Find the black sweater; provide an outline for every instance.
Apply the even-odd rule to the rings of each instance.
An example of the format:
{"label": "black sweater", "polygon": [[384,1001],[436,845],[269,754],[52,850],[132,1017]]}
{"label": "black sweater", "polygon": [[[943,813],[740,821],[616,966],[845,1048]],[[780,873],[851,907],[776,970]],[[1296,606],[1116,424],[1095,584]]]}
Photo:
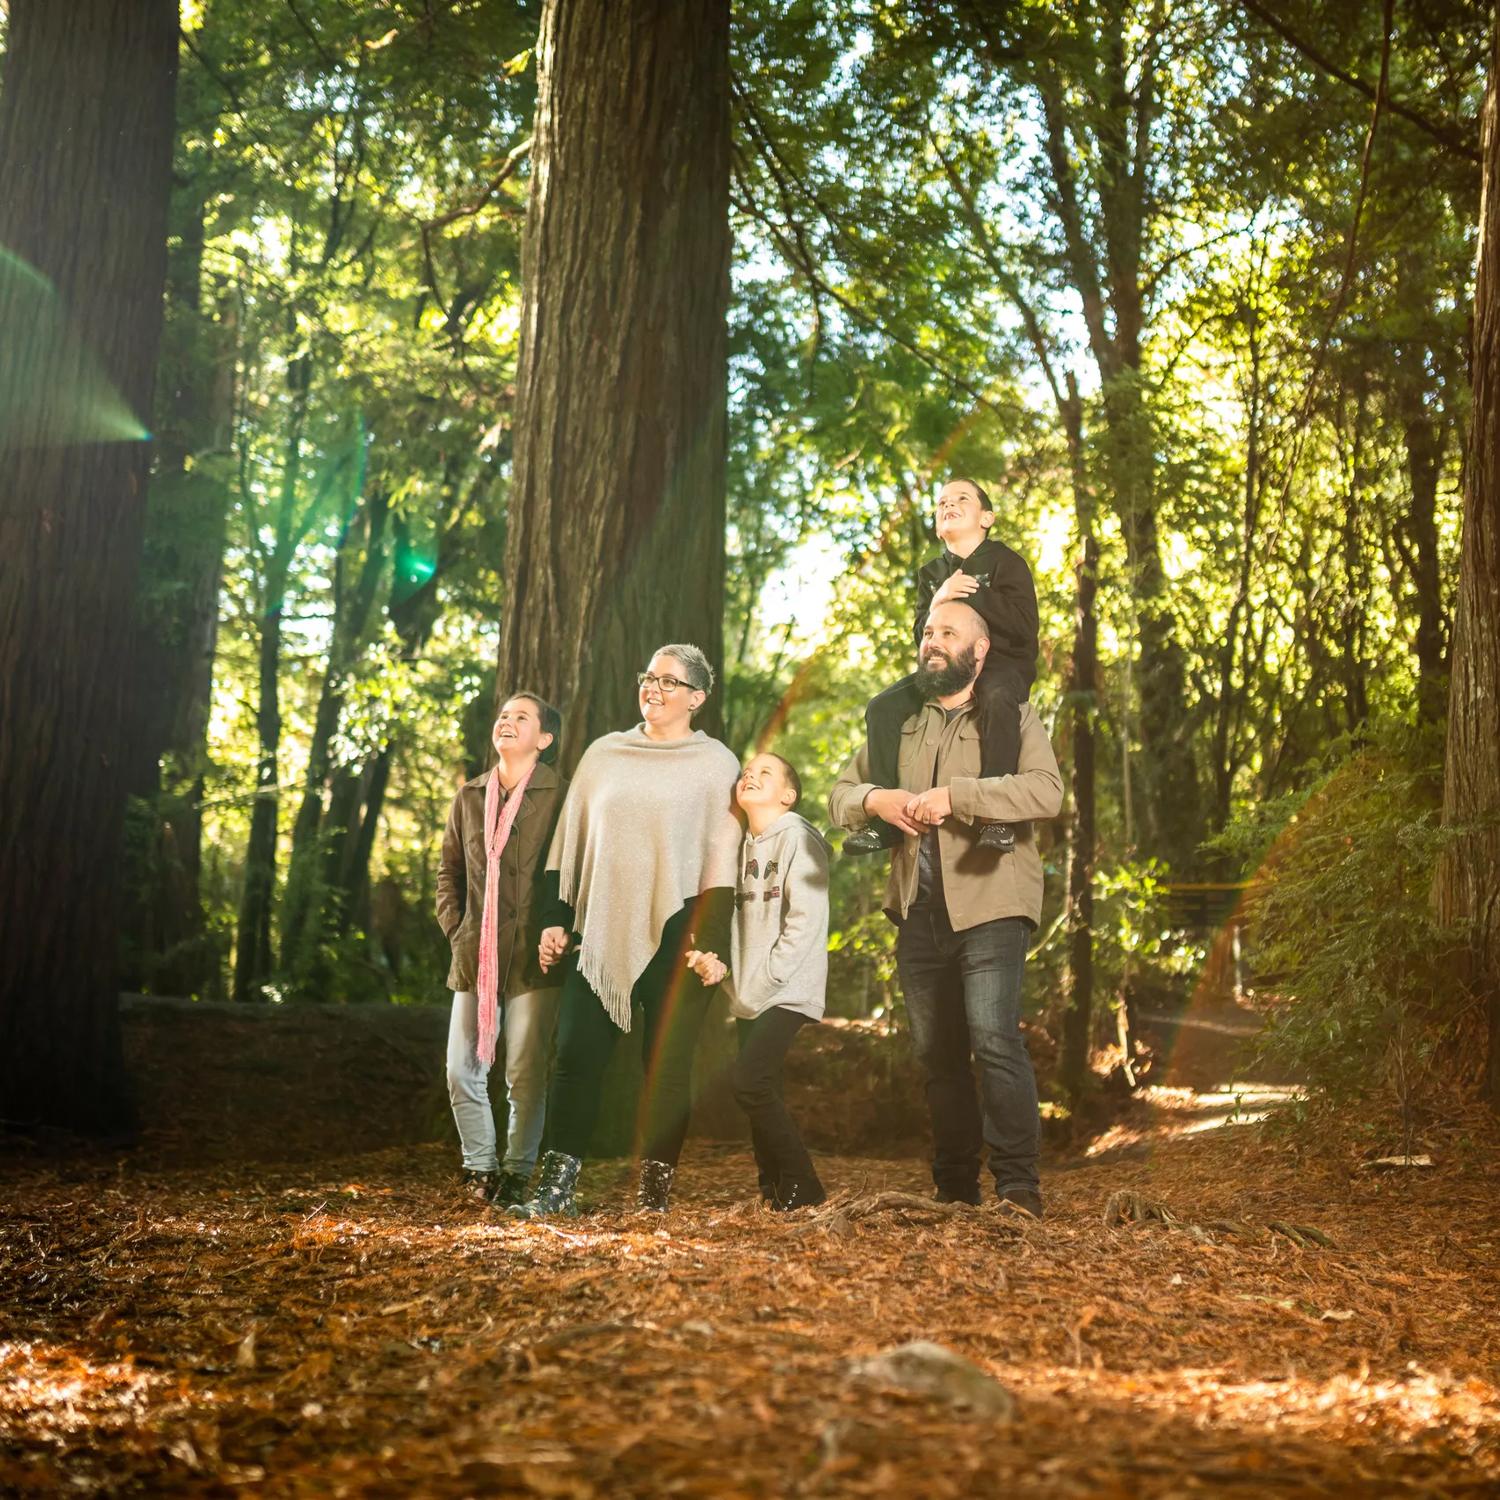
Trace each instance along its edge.
{"label": "black sweater", "polygon": [[922,567],[918,575],[918,597],[914,628],[915,641],[919,648],[934,593],[953,574],[959,570],[979,578],[981,586],[965,600],[983,617],[990,631],[991,645],[985,668],[1002,667],[1019,673],[1028,687],[1034,682],[1039,643],[1039,617],[1033,579],[1025,560],[1016,552],[997,539],[987,538],[966,558],[960,558],[947,549]]}

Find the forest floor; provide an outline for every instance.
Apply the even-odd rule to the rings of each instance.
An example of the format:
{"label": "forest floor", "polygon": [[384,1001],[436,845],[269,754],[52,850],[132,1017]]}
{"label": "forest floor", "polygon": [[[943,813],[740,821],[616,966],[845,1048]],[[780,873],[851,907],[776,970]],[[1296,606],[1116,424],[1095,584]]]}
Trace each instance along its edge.
{"label": "forest floor", "polygon": [[[134,1152],[60,1158],[11,1145],[0,1167],[0,1494],[919,1496],[1500,1495],[1500,1135],[1489,1116],[1459,1111],[1422,1138],[1432,1168],[1371,1169],[1379,1144],[1336,1132],[1301,1148],[1268,1138],[1229,1094],[1153,1088],[1084,1153],[1051,1156],[1045,1165],[1046,1219],[1016,1223],[992,1203],[976,1209],[931,1204],[923,1160],[847,1153],[819,1158],[834,1198],[822,1208],[775,1216],[754,1204],[750,1155],[737,1145],[690,1140],[673,1211],[651,1219],[629,1211],[631,1179],[623,1161],[589,1165],[584,1217],[552,1225],[509,1223],[458,1198],[448,1144],[367,1145],[400,1069],[366,1096],[353,1132],[266,1108],[240,1154],[198,1120],[152,1125]],[[943,1344],[992,1379],[929,1394],[853,1370],[856,1362],[913,1339]]]}

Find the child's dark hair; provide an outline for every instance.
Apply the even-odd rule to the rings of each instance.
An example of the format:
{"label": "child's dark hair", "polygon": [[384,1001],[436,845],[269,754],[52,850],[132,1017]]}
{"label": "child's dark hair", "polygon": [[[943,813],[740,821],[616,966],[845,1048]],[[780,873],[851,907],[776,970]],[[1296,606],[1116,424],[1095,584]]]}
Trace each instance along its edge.
{"label": "child's dark hair", "polygon": [[538,754],[540,762],[550,764],[557,760],[561,746],[562,717],[558,709],[534,692],[526,689],[506,694],[500,704],[522,698],[531,702],[537,707],[541,732],[552,736],[552,742]]}
{"label": "child's dark hair", "polygon": [[789,810],[796,811],[802,799],[803,791],[801,778],[795,767],[784,757],[774,752],[768,751],[763,752],[779,763],[783,769],[787,781],[794,794],[794,801]]}

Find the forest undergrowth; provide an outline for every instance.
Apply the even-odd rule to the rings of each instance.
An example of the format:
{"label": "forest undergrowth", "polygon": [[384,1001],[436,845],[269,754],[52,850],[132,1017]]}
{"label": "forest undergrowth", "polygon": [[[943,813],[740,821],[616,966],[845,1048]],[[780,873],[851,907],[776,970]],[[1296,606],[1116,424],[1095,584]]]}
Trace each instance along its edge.
{"label": "forest undergrowth", "polygon": [[[1374,1167],[1378,1143],[1352,1127],[1291,1140],[1245,1119],[1254,1099],[1164,1087],[1148,1090],[1090,1150],[1047,1159],[1045,1221],[931,1203],[920,1155],[820,1157],[833,1197],[823,1208],[775,1216],[753,1203],[754,1168],[742,1147],[690,1139],[675,1208],[662,1219],[634,1214],[625,1162],[589,1166],[583,1217],[551,1225],[508,1223],[457,1198],[447,1144],[411,1144],[309,1154],[310,1121],[283,1116],[284,1160],[239,1160],[159,1123],[133,1153],[57,1160],[11,1145],[0,1158],[8,1205],[0,1236],[0,1492],[28,1494],[529,1495],[1480,1495],[1500,1490],[1500,1130],[1484,1111],[1435,1113],[1419,1144],[1432,1167]],[[912,1340],[933,1341],[973,1364],[964,1384],[928,1394],[856,1370],[859,1361]],[[243,1154],[266,1157],[277,1121],[267,1120]]]}

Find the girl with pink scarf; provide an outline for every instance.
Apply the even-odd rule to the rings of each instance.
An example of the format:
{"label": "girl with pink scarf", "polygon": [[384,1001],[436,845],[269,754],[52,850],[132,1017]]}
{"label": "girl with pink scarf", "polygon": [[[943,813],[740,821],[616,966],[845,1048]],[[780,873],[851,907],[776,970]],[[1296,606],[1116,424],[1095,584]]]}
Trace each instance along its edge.
{"label": "girl with pink scarf", "polygon": [[[447,1053],[447,1083],[463,1154],[461,1183],[467,1193],[502,1207],[522,1200],[537,1157],[544,1125],[546,1069],[557,1019],[560,975],[548,980],[537,961],[540,866],[551,841],[566,784],[555,769],[561,718],[556,709],[535,695],[520,692],[503,702],[492,730],[497,765],[460,788],[448,817],[437,884],[437,915],[453,951],[447,986],[454,992]],[[508,1115],[504,1157],[500,1158],[487,1083],[502,1039]]]}

